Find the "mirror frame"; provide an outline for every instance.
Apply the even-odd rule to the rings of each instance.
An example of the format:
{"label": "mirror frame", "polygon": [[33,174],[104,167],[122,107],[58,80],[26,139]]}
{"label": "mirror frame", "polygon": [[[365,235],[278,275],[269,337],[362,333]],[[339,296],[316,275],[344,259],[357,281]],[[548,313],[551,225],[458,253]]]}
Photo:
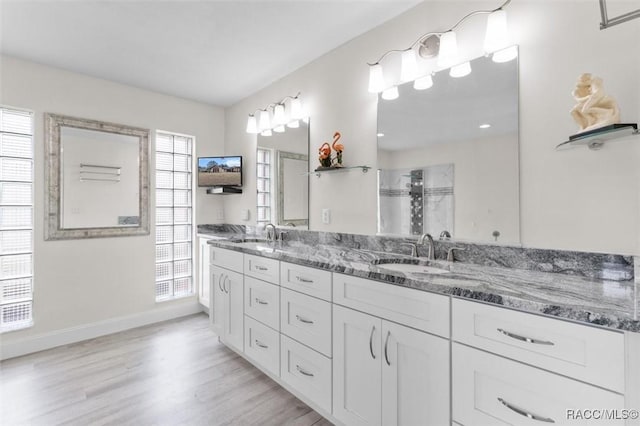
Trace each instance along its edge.
{"label": "mirror frame", "polygon": [[[47,192],[45,199],[45,240],[54,240],[146,235],[150,235],[149,208],[149,140],[150,130],[136,127],[50,113],[45,113],[45,155],[46,159],[45,188]],[[63,155],[62,157],[61,127],[69,127],[137,137],[139,141],[139,209],[140,221],[138,226],[75,228],[66,229],[61,227],[61,194],[62,190],[61,173]]]}
{"label": "mirror frame", "polygon": [[307,166],[307,210],[309,206],[309,178],[308,174],[309,170],[309,156],[307,155],[277,150],[278,172],[278,214],[277,221],[279,226],[289,226],[289,224],[296,226],[309,226],[308,212],[307,215],[307,219],[288,219],[284,217],[284,159],[291,159],[305,162]]}

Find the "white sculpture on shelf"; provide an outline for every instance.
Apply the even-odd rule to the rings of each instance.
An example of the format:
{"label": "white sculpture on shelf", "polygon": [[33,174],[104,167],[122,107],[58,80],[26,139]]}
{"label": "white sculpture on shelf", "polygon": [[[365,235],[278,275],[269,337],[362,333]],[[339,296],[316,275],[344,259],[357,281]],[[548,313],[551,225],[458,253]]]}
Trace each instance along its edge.
{"label": "white sculpture on shelf", "polygon": [[603,82],[601,78],[593,76],[589,73],[580,75],[575,88],[572,92],[572,94],[578,103],[571,109],[571,114],[580,127],[580,132],[584,132],[620,122],[620,112],[617,103],[612,97],[605,94],[603,88]]}

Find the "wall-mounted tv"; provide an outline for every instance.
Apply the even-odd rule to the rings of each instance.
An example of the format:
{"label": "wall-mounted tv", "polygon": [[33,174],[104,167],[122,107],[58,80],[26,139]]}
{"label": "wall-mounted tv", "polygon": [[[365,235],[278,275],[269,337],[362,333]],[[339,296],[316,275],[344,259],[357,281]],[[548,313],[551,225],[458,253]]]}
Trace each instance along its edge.
{"label": "wall-mounted tv", "polygon": [[228,186],[242,186],[242,156],[218,156],[216,157],[198,157],[198,186],[203,187]]}

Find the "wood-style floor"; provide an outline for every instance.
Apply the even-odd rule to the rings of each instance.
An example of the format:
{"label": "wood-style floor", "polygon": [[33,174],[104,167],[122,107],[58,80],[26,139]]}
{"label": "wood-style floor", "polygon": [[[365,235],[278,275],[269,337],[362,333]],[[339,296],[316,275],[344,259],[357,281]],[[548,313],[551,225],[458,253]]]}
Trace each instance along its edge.
{"label": "wood-style floor", "polygon": [[203,313],[127,331],[4,361],[0,365],[0,424],[4,426],[23,425],[235,425],[266,425],[325,426],[331,424],[310,408],[243,359],[220,343],[209,327],[208,319]]}

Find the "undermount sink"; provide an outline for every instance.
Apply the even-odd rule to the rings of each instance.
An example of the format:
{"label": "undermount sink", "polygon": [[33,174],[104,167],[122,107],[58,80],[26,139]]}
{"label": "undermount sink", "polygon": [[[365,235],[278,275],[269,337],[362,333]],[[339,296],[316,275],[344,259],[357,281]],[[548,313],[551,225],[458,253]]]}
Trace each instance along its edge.
{"label": "undermount sink", "polygon": [[382,261],[374,264],[373,266],[385,271],[398,272],[409,275],[420,276],[436,274],[442,274],[449,273],[449,270],[431,265],[423,264],[418,261],[414,262],[396,263],[398,262],[386,262]]}
{"label": "undermount sink", "polygon": [[284,253],[285,251],[280,248],[276,245],[265,240],[258,240],[252,241],[248,241],[238,242],[233,242],[237,245],[248,249],[252,249],[268,253]]}
{"label": "undermount sink", "polygon": [[238,239],[232,239],[228,241],[230,242],[239,244],[246,243],[269,243],[269,240],[262,238],[240,238]]}

